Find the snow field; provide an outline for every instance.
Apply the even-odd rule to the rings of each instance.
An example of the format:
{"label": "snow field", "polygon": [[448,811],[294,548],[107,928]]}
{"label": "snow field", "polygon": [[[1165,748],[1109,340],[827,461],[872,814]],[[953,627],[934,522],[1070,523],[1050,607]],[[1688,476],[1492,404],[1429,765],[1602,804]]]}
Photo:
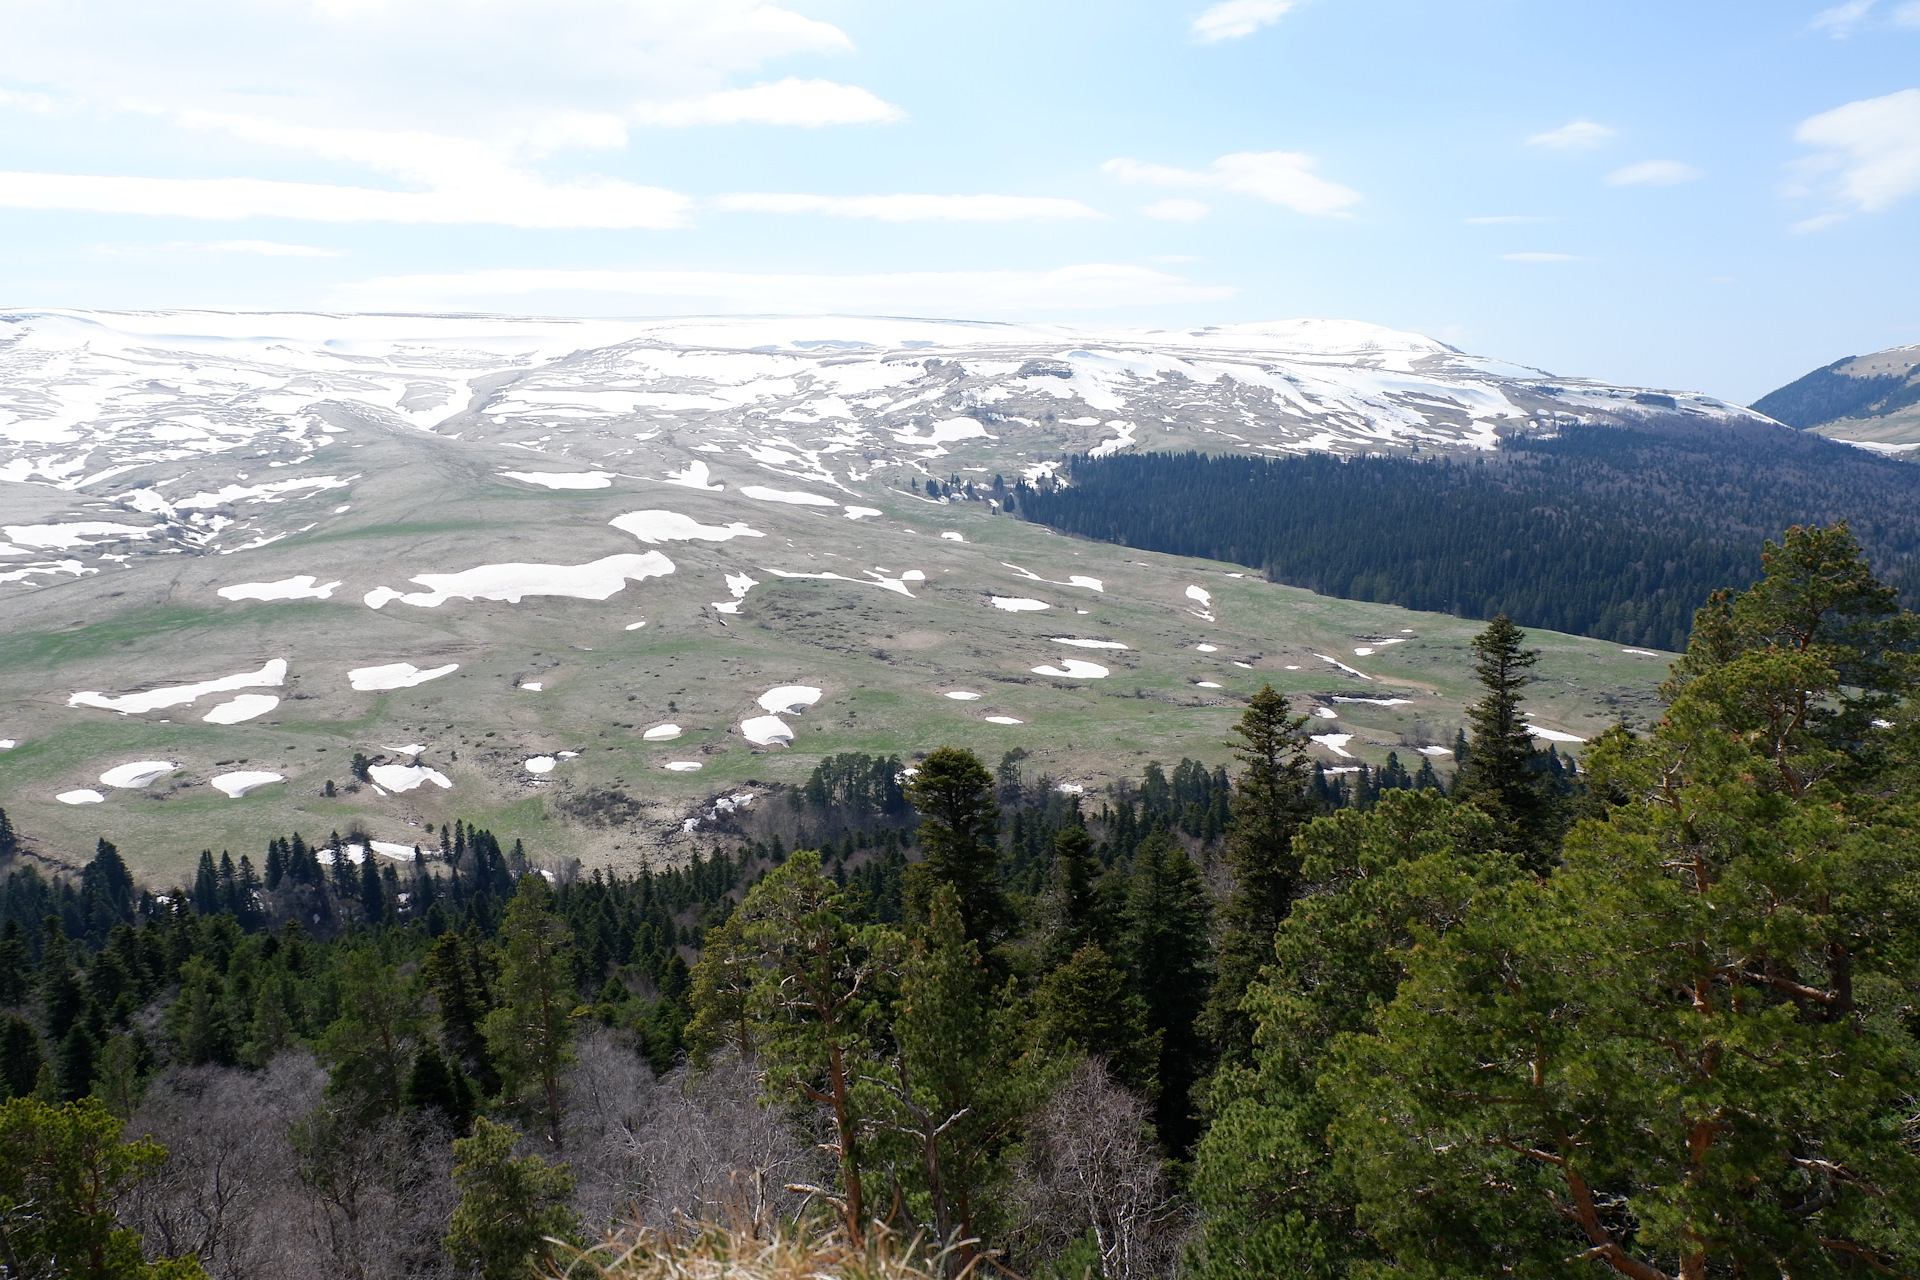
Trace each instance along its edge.
{"label": "snow field", "polygon": [[983,717],[984,722],[1000,725],[1019,725],[1025,723],[1021,720],[1007,716],[995,715]]}
{"label": "snow field", "polygon": [[1238,661],[1237,660],[1232,663],[1233,665],[1239,668],[1250,670],[1254,669],[1252,664]]}
{"label": "snow field", "polygon": [[83,521],[48,525],[11,525],[0,529],[10,541],[20,546],[42,549],[68,549],[90,547],[99,541],[150,537],[154,531],[152,527],[124,525],[116,523]]}
{"label": "snow field", "polygon": [[1337,719],[1338,713],[1330,707],[1318,706],[1313,708],[1311,714],[1316,717],[1327,719]]}
{"label": "snow field", "polygon": [[1314,656],[1333,665],[1343,671],[1362,679],[1371,681],[1372,678],[1328,655],[1315,653]]}
{"label": "snow field", "polygon": [[1529,726],[1530,733],[1533,737],[1556,743],[1583,743],[1588,741],[1584,738],[1558,731]]}
{"label": "snow field", "polygon": [[1010,612],[1040,611],[1051,607],[1048,603],[1028,598],[990,596],[989,601],[993,607]]}
{"label": "snow field", "polygon": [[214,776],[209,784],[232,799],[242,798],[251,791],[260,787],[286,780],[280,774],[264,771],[237,771]]}
{"label": "snow field", "polygon": [[541,755],[524,760],[523,766],[527,772],[535,774],[546,774],[552,772],[558,763],[554,756],[546,755]]}
{"label": "snow field", "polygon": [[958,701],[966,701],[979,700],[983,695],[976,692],[966,691],[950,691],[943,694],[946,698]]}
{"label": "snow field", "polygon": [[97,791],[89,789],[81,789],[66,792],[56,795],[56,800],[64,804],[73,805],[104,803],[104,796]]}
{"label": "snow field", "polygon": [[643,734],[643,740],[650,741],[670,741],[682,736],[683,731],[680,725],[669,723],[664,723],[647,729]]}
{"label": "snow field", "polygon": [[458,669],[460,664],[454,663],[423,671],[410,663],[400,662],[386,665],[349,670],[348,674],[351,688],[357,691],[386,691],[412,687],[447,675]]}
{"label": "snow field", "polygon": [[160,761],[139,761],[112,768],[100,775],[99,781],[109,787],[134,789],[143,788],[176,769],[178,765],[174,762]]}
{"label": "snow field", "polygon": [[702,460],[691,460],[680,472],[669,472],[663,483],[705,491],[724,491],[725,485],[709,483],[710,475],[708,464]]}
{"label": "snow field", "polygon": [[1453,754],[1450,749],[1437,746],[1421,746],[1417,749],[1421,754],[1433,757],[1451,756]]}
{"label": "snow field", "polygon": [[523,691],[539,692],[544,691],[544,687],[542,682],[523,682],[517,687]]}
{"label": "snow field", "polygon": [[1195,644],[1194,648],[1200,652],[1210,653],[1218,651],[1218,647],[1214,645],[1205,643]]}
{"label": "snow field", "polygon": [[409,580],[428,588],[426,592],[402,593],[384,586],[366,594],[365,603],[376,610],[393,600],[422,608],[435,608],[450,599],[485,600],[519,603],[526,596],[555,596],[603,601],[624,589],[627,582],[674,573],[674,563],[656,550],[644,553],[615,555],[579,565],[516,563],[482,565],[456,574],[417,574]]}
{"label": "snow field", "polygon": [[702,762],[688,761],[673,761],[665,763],[662,767],[668,771],[681,772],[691,772],[701,770],[703,766]]}
{"label": "snow field", "polygon": [[1129,649],[1128,645],[1120,642],[1070,637],[1052,637],[1053,642],[1074,647],[1123,651]]}
{"label": "snow field", "polygon": [[1638,656],[1659,657],[1659,653],[1636,648],[1622,648],[1620,652]]}
{"label": "snow field", "polygon": [[856,521],[866,517],[879,516],[884,513],[879,509],[847,504],[843,512],[844,518]]}
{"label": "snow field", "polygon": [[0,739],[0,750],[10,750],[15,748],[18,744],[16,740],[8,738],[9,739]]}
{"label": "snow field", "polygon": [[1343,758],[1354,758],[1351,753],[1345,750],[1346,744],[1351,741],[1353,734],[1336,734],[1314,735],[1310,740],[1326,747],[1336,755]]}
{"label": "snow field", "polygon": [[244,694],[229,701],[216,705],[202,718],[203,722],[223,725],[240,723],[268,713],[279,705],[280,699],[270,695]]}
{"label": "snow field", "polygon": [[231,601],[248,600],[268,601],[302,599],[329,599],[334,589],[342,585],[341,580],[319,585],[316,576],[303,575],[272,582],[243,583],[217,589],[216,595]]}
{"label": "snow field", "polygon": [[1333,696],[1332,701],[1336,703],[1361,704],[1367,704],[1388,707],[1403,705],[1413,705],[1413,700],[1402,698],[1372,698],[1349,696]]}
{"label": "snow field", "polygon": [[1195,687],[1209,689],[1220,689],[1224,687],[1221,684],[1211,681],[1197,681]]}
{"label": "snow field", "polygon": [[94,707],[117,712],[123,715],[137,714],[191,703],[208,694],[264,686],[277,686],[284,683],[289,664],[283,659],[272,659],[257,672],[244,673],[189,685],[171,686],[145,692],[112,698],[98,692],[78,692],[68,700],[68,707]]}
{"label": "snow field", "polygon": [[941,539],[961,543],[967,542],[964,536],[957,532],[951,531],[944,531],[939,534]]}

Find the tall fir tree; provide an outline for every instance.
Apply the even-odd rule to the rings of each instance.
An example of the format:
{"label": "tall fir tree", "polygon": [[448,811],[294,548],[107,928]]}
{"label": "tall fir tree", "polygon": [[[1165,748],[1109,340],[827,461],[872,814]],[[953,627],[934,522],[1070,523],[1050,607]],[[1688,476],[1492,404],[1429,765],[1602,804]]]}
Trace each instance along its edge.
{"label": "tall fir tree", "polygon": [[1210,1065],[1212,1054],[1198,1023],[1213,979],[1210,940],[1211,900],[1198,869],[1184,850],[1162,830],[1145,839],[1136,853],[1127,906],[1125,950],[1134,989],[1144,1003],[1148,1028],[1161,1038],[1156,1074],[1161,1087],[1155,1103],[1155,1122],[1163,1144],[1171,1152],[1184,1153],[1199,1134],[1193,1090]]}
{"label": "tall fir tree", "polygon": [[1532,871],[1543,872],[1553,863],[1564,826],[1562,809],[1533,747],[1532,731],[1521,711],[1521,691],[1533,681],[1529,673],[1541,651],[1524,647],[1525,634],[1505,614],[1495,618],[1472,642],[1475,674],[1485,693],[1466,713],[1473,730],[1469,755],[1461,766],[1455,797],[1479,807],[1501,825],[1505,841]]}
{"label": "tall fir tree", "polygon": [[1292,840],[1317,807],[1311,784],[1317,769],[1307,756],[1307,717],[1291,715],[1286,699],[1268,685],[1254,695],[1236,727],[1235,755],[1242,767],[1234,781],[1226,854],[1235,881],[1223,909],[1214,980],[1203,1015],[1202,1030],[1218,1055],[1227,1060],[1242,1060],[1251,1048],[1254,1020],[1240,1007],[1248,987],[1271,958],[1275,931],[1290,911],[1300,872]]}

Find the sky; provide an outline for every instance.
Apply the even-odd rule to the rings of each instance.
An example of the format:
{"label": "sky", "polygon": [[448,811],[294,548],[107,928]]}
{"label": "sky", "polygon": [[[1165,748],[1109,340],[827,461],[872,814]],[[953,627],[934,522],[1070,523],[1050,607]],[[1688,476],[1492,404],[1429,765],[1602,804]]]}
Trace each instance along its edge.
{"label": "sky", "polygon": [[0,308],[500,311],[560,315],[885,314],[1162,327],[1315,317],[1364,319],[1563,375],[1705,392],[1745,403],[1821,364],[1920,339],[1920,0],[833,0],[0,0]]}

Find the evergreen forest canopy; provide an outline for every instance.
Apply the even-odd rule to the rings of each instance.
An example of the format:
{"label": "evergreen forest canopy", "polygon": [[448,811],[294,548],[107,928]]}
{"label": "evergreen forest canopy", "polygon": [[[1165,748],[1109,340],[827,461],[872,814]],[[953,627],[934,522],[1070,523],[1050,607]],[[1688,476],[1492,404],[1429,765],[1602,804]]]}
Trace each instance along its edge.
{"label": "evergreen forest canopy", "polygon": [[1160,552],[1216,559],[1260,568],[1271,580],[1329,595],[1485,619],[1505,613],[1521,624],[1647,647],[1683,651],[1695,607],[1714,589],[1745,586],[1758,576],[1761,538],[1784,527],[1847,521],[1884,577],[1912,604],[1920,591],[1920,468],[1820,437],[1774,429],[1668,420],[1648,427],[1566,426],[1555,436],[1509,438],[1491,455],[1469,459],[1335,458],[1321,453],[1279,459],[1159,453],[1072,460],[1068,486],[1015,487],[1019,513],[1064,532]]}
{"label": "evergreen forest canopy", "polygon": [[1307,757],[1306,723],[1270,688],[1252,697],[1235,732],[1233,769],[1157,765],[1091,804],[951,746],[916,762],[833,756],[793,798],[811,847],[752,842],[634,877],[547,875],[462,823],[407,864],[346,857],[350,841],[275,838],[262,862],[205,854],[191,886],[138,887],[107,840],[76,879],[17,868],[0,889],[0,1277],[470,1276],[524,1280],[550,1266],[593,1277],[782,1273],[782,1257],[838,1258],[807,1273],[968,1276],[991,1264],[1048,1280],[1575,1277],[1681,1280],[1920,1276],[1920,626],[1841,527],[1789,530],[1749,591],[1716,593],[1697,614],[1653,731],[1609,730],[1574,770],[1534,746],[1522,713],[1535,655],[1515,621],[1498,616],[1473,643],[1482,695],[1449,778],[1389,767],[1330,776]]}

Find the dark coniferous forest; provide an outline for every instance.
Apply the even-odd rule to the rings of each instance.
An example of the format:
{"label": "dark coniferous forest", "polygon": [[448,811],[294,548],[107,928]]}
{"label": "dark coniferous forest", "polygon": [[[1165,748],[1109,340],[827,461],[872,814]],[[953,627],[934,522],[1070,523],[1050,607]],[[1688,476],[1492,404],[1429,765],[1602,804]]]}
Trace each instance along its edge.
{"label": "dark coniferous forest", "polygon": [[1020,514],[1062,532],[1154,550],[1254,566],[1274,581],[1333,595],[1487,620],[1504,613],[1522,624],[1648,647],[1684,650],[1694,610],[1713,589],[1745,587],[1760,576],[1760,541],[1784,527],[1847,520],[1879,572],[1911,602],[1920,585],[1920,467],[1811,435],[1759,427],[1728,427],[1672,419],[1642,428],[1571,425],[1552,438],[1513,438],[1491,455],[1468,459],[1336,458],[1320,454],[1278,459],[1157,454],[1075,459],[1066,485],[1014,491]]}

